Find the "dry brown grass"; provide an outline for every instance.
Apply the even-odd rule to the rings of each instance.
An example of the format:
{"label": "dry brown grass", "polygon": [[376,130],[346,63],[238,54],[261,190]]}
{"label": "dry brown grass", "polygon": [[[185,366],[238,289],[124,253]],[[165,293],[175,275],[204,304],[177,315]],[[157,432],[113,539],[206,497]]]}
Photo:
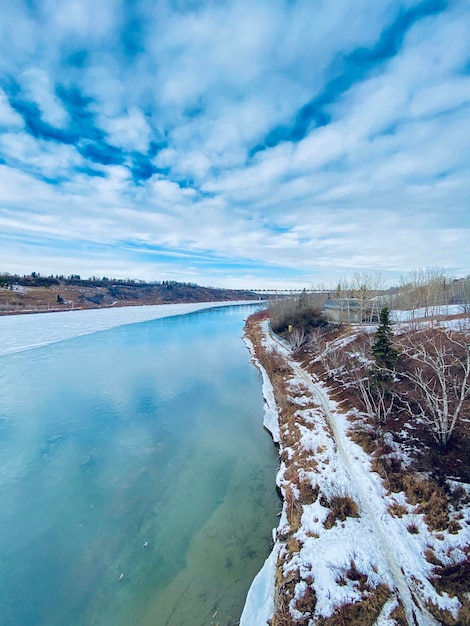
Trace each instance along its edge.
{"label": "dry brown grass", "polygon": [[[448,509],[448,499],[442,487],[433,480],[429,479],[424,479],[415,474],[403,469],[398,459],[391,457],[375,456],[372,461],[371,468],[379,474],[384,480],[385,485],[389,492],[404,492],[408,503],[415,506],[415,513],[424,515],[424,520],[431,530],[459,529],[460,527],[455,521],[449,522]],[[398,507],[392,504],[388,511],[401,517],[402,510]]]}
{"label": "dry brown grass", "polygon": [[392,516],[402,518],[403,516],[404,515],[408,513],[408,509],[404,506],[398,503],[394,503],[388,506],[388,511]]}
{"label": "dry brown grass", "polygon": [[80,303],[75,293],[71,292],[67,292],[58,285],[48,287],[33,287],[27,288],[25,292],[21,293],[2,288],[0,288],[0,313],[4,312],[13,313],[21,313],[35,311],[41,311],[66,310],[72,308],[72,305],[58,305],[57,298],[59,294],[72,301],[77,308]]}
{"label": "dry brown grass", "polygon": [[317,602],[315,591],[311,584],[307,586],[307,587],[302,597],[297,600],[295,604],[295,609],[301,612],[304,616],[302,620],[294,622],[300,625],[304,623],[308,624],[313,613]]}
{"label": "dry brown grass", "polygon": [[416,521],[412,521],[408,523],[406,527],[408,532],[411,534],[419,534],[419,527]]}
{"label": "dry brown grass", "polygon": [[300,574],[298,569],[290,572],[285,577],[283,574],[283,568],[284,560],[281,556],[277,563],[274,606],[274,613],[270,622],[271,626],[291,626],[294,624],[292,616],[289,609],[289,604],[294,595],[295,587],[300,578]]}
{"label": "dry brown grass", "polygon": [[288,540],[286,546],[288,550],[290,555],[292,555],[296,553],[299,553],[301,549],[303,544],[302,543],[299,539],[293,536],[291,536]]}
{"label": "dry brown grass", "polygon": [[439,609],[436,605],[431,602],[426,603],[428,610],[439,623],[445,626],[470,626],[470,603],[467,599],[461,607],[456,620],[450,612]]}
{"label": "dry brown grass", "polygon": [[450,504],[455,508],[459,507],[460,505],[464,506],[470,503],[470,491],[469,493],[460,485],[449,490],[448,497]]}
{"label": "dry brown grass", "polygon": [[348,580],[357,583],[358,588],[362,591],[367,591],[369,588],[367,584],[368,579],[368,575],[358,569],[354,559],[351,559],[349,566],[342,572],[337,582],[341,585],[347,585]]}
{"label": "dry brown grass", "polygon": [[[276,353],[267,353],[263,347],[261,330],[254,325],[248,334],[255,345],[256,355],[270,377],[280,414],[281,433],[280,454],[286,467],[284,488],[288,525],[279,539],[284,542],[284,556],[278,563],[276,583],[275,614],[272,620],[272,626],[289,626],[309,623],[309,617],[316,603],[314,592],[310,584],[306,596],[299,605],[298,610],[304,613],[305,620],[295,621],[289,611],[289,603],[294,596],[296,584],[300,581],[300,573],[296,571],[282,577],[283,566],[293,554],[301,550],[301,543],[293,536],[300,527],[303,506],[313,502],[319,497],[318,487],[304,476],[299,470],[318,470],[315,456],[302,448],[299,443],[300,439],[299,423],[308,427],[308,422],[298,415],[299,406],[289,399],[292,389],[287,385],[292,373],[282,356]],[[407,501],[413,506],[415,514],[424,514],[424,520],[430,528],[439,531],[448,529],[456,533],[459,528],[458,519],[449,520],[449,497],[457,505],[462,503],[465,495],[459,492],[446,494],[437,481],[422,478],[408,468],[403,469],[399,458],[394,455],[391,447],[384,445],[383,436],[377,436],[365,418],[355,419],[351,426],[350,437],[369,454],[373,454],[372,466],[384,480],[385,487],[391,492],[405,492]],[[333,616],[315,621],[321,626],[366,625],[375,623],[382,606],[392,593],[384,584],[375,589],[368,589],[366,576],[351,567],[343,575],[355,582],[363,595],[362,602],[338,607]],[[429,547],[426,553],[428,561],[436,566],[435,587],[455,595],[456,579],[467,588],[470,577],[466,564],[456,571],[445,569]],[[349,496],[331,497],[329,502],[322,496],[324,505],[330,507],[330,512],[324,524],[325,528],[332,528],[336,523],[359,515],[359,507]],[[451,619],[448,613],[435,618],[446,624],[468,624],[469,602],[462,595],[463,607],[457,621],[442,621]],[[305,352],[297,354],[309,371],[325,379],[321,363],[314,360]],[[399,414],[398,418],[386,423],[382,431],[392,435],[403,430],[407,416]],[[358,406],[354,388],[345,388],[339,385],[339,397],[349,406]],[[399,626],[406,626],[406,617],[400,604],[391,616]],[[406,508],[396,504],[389,507],[389,512],[400,517],[408,512]],[[429,438],[424,440],[422,456],[417,458],[421,463],[421,470],[431,473],[422,461],[429,443]],[[419,443],[422,433],[414,430],[415,441]],[[287,446],[293,451],[292,458],[284,451]],[[435,537],[444,539],[444,535],[439,534]],[[298,492],[290,485],[295,485]]]}
{"label": "dry brown grass", "polygon": [[299,482],[298,487],[300,495],[300,502],[304,505],[308,505],[313,504],[317,500],[319,493],[319,489],[318,485],[312,486],[311,481],[304,479]]}
{"label": "dry brown grass", "polygon": [[361,446],[367,454],[372,454],[377,448],[377,438],[375,433],[371,431],[360,428],[357,429],[351,428],[348,432],[349,437],[357,444]]}
{"label": "dry brown grass", "polygon": [[437,567],[434,570],[434,576],[433,581],[437,590],[442,593],[447,592],[451,595],[457,594],[459,599],[469,592],[470,570],[470,550],[466,557],[462,562],[452,565]]}
{"label": "dry brown grass", "polygon": [[[292,375],[292,371],[280,354],[273,352],[267,352],[262,343],[262,333],[259,326],[248,319],[246,331],[254,346],[256,356],[266,371],[273,386],[274,395],[279,412],[280,432],[280,457],[285,465],[283,480],[283,494],[288,526],[278,534],[278,540],[283,542],[282,557],[278,559],[275,590],[275,610],[271,622],[272,626],[298,626],[307,625],[316,603],[316,599],[311,578],[305,581],[308,585],[306,593],[296,603],[295,608],[304,614],[304,618],[294,620],[289,609],[289,604],[294,596],[296,584],[301,580],[299,571],[295,570],[284,576],[284,568],[294,554],[301,550],[302,544],[294,535],[300,527],[304,504],[311,504],[317,500],[319,489],[304,475],[305,471],[315,471],[318,464],[313,453],[305,450],[301,444],[301,435],[298,424],[308,427],[308,421],[298,415],[299,407],[290,396],[293,390],[288,387],[288,382]],[[287,453],[286,448],[291,449],[291,455]]]}
{"label": "dry brown grass", "polygon": [[390,616],[391,618],[392,619],[396,622],[397,626],[409,626],[404,609],[400,601],[398,605],[395,609],[394,609]]}
{"label": "dry brown grass", "polygon": [[290,529],[290,533],[293,534],[300,528],[303,509],[302,505],[296,497],[294,492],[291,486],[288,483],[284,488],[284,496],[287,518],[289,525]]}
{"label": "dry brown grass", "polygon": [[272,375],[275,380],[282,378],[289,374],[292,374],[292,370],[286,362],[284,358],[278,353],[273,351],[264,351],[262,358],[262,362],[263,366],[266,370],[270,376]]}
{"label": "dry brown grass", "polygon": [[347,517],[351,517],[356,518],[360,516],[358,504],[349,496],[347,495],[336,495],[331,497],[328,502],[324,497],[323,500],[322,505],[331,509],[324,523],[324,527],[328,529],[332,528],[338,520],[344,522]]}
{"label": "dry brown grass", "polygon": [[448,530],[450,534],[458,534],[458,533],[462,528],[460,524],[457,520],[451,520],[448,525]]}
{"label": "dry brown grass", "polygon": [[436,555],[434,551],[431,547],[428,547],[425,551],[424,555],[425,555],[426,560],[433,565],[441,567],[443,565],[442,563]]}
{"label": "dry brown grass", "polygon": [[364,597],[360,602],[344,605],[337,607],[333,615],[327,618],[321,617],[316,621],[317,626],[351,626],[353,623],[361,626],[373,626],[375,623],[385,603],[391,596],[391,591],[386,585],[381,584],[375,589],[371,589],[364,592]]}
{"label": "dry brown grass", "polygon": [[299,465],[302,470],[306,472],[315,470],[318,466],[318,462],[313,453],[306,450],[303,446],[299,444],[295,452],[296,463]]}
{"label": "dry brown grass", "polygon": [[416,513],[423,513],[426,524],[433,530],[445,530],[449,526],[448,511],[448,503],[447,498],[442,488],[435,482],[431,480],[424,480],[413,474],[408,473],[403,478],[404,488],[407,500],[410,504],[417,505]]}
{"label": "dry brown grass", "polygon": [[311,576],[307,583],[307,587],[302,596],[295,601],[294,608],[302,613],[303,617],[299,619],[294,619],[290,611],[289,605],[294,596],[297,583],[301,580],[300,574],[298,569],[291,571],[285,577],[282,572],[282,560],[278,565],[276,577],[275,598],[275,609],[274,614],[269,623],[272,626],[308,626],[311,617],[315,609],[317,598],[313,586]]}

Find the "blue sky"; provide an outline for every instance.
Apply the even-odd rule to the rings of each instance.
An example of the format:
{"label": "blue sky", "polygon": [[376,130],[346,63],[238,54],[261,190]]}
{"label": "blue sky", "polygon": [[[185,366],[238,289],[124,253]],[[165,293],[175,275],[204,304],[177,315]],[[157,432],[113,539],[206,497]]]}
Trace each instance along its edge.
{"label": "blue sky", "polygon": [[390,285],[412,268],[441,267],[454,277],[470,273],[470,5],[467,0],[89,0],[1,0],[0,13],[0,271],[57,273],[185,281],[228,287],[308,287],[314,284],[332,285],[357,272],[379,271]]}

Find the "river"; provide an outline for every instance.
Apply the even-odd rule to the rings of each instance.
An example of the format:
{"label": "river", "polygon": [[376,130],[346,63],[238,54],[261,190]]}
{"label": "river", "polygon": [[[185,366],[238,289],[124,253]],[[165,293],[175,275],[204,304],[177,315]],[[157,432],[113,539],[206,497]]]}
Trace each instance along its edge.
{"label": "river", "polygon": [[[263,408],[260,379],[242,339],[244,318],[253,310],[253,306],[230,306],[127,325],[0,357],[0,611],[2,626],[97,625],[112,626],[230,626],[238,622],[249,585],[267,557],[279,507],[274,478],[278,463],[276,448],[262,426]],[[39,316],[29,316],[33,325]]]}

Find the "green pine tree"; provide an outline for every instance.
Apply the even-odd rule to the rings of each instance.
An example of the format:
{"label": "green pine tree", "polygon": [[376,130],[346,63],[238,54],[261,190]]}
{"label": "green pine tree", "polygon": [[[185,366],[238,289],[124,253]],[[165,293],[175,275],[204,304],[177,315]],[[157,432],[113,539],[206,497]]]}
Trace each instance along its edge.
{"label": "green pine tree", "polygon": [[390,318],[390,311],[387,307],[383,307],[380,312],[380,322],[375,334],[375,340],[372,346],[372,352],[375,362],[375,371],[372,373],[377,382],[382,381],[391,380],[390,370],[394,371],[399,357],[399,353],[393,345],[393,333]]}

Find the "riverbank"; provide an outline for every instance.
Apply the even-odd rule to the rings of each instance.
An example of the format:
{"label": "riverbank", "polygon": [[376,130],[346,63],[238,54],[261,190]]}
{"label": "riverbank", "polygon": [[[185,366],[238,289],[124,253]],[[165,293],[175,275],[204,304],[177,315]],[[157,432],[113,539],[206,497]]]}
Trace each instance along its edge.
{"label": "riverbank", "polygon": [[[465,598],[465,572],[458,580],[459,562],[464,572],[470,544],[470,511],[464,497],[457,510],[450,508],[452,519],[460,521],[439,530],[430,528],[419,508],[420,500],[410,503],[403,492],[388,489],[383,478],[374,470],[373,457],[350,438],[354,411],[340,400],[334,400],[328,385],[296,358],[291,349],[270,334],[267,321],[260,315],[249,318],[246,331],[254,361],[263,375],[263,390],[267,406],[266,424],[279,444],[280,466],[276,481],[283,497],[283,509],[279,525],[275,530],[273,552],[250,589],[240,626],[260,626],[269,622],[270,626],[309,625],[332,626],[345,624],[384,626],[415,624],[426,626],[434,624],[468,624],[468,607]],[[456,567],[455,590],[435,575],[437,566],[444,575],[450,567]],[[466,494],[470,494],[470,485],[460,485]]]}
{"label": "riverbank", "polygon": [[189,283],[179,283],[174,281],[152,282],[98,278],[82,279],[78,276],[62,277],[22,276],[24,277],[0,274],[0,316],[5,315],[40,313],[46,312],[150,305],[194,303],[248,300],[258,300],[258,294],[245,290],[205,287]]}

